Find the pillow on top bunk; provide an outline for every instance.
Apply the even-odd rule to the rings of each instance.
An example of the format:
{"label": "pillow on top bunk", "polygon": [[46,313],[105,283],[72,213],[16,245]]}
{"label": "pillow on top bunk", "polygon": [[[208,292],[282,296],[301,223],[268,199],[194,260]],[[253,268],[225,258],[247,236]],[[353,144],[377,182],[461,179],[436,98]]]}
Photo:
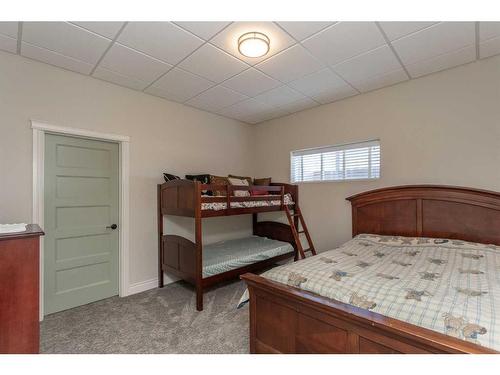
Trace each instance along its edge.
{"label": "pillow on top bunk", "polygon": [[250,177],[242,176],[238,176],[229,174],[228,177],[228,178],[232,178],[236,179],[245,180],[248,182],[247,186],[253,185],[252,184],[252,178]]}
{"label": "pillow on top bunk", "polygon": [[[210,184],[220,185],[224,185],[224,186],[228,185],[228,177],[210,175]],[[226,196],[226,190],[214,190],[213,193],[213,195],[218,196]]]}
{"label": "pillow on top bunk", "polygon": [[269,186],[271,183],[271,177],[267,177],[269,178],[257,178],[253,180],[253,185],[265,186]]}
{"label": "pillow on top bunk", "polygon": [[[269,186],[271,183],[271,177],[267,178],[263,178],[255,179],[254,178],[253,185],[260,186]],[[268,195],[269,193],[269,191],[265,190],[257,190],[252,189],[249,193],[253,196],[258,195]]]}
{"label": "pillow on top bunk", "polygon": [[[249,186],[249,183],[247,179],[243,179],[231,177],[228,177],[229,184],[233,186]],[[251,196],[250,195],[250,191],[246,190],[234,190],[234,196],[243,197]]]}

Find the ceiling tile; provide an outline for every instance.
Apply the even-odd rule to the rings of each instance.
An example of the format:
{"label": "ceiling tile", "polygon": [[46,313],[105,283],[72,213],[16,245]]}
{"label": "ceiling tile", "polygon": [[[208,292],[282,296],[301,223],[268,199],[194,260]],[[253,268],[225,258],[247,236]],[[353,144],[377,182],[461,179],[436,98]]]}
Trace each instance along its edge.
{"label": "ceiling tile", "polygon": [[0,34],[11,37],[11,38],[15,38],[17,39],[18,30],[18,26],[19,22],[0,22]]}
{"label": "ceiling tile", "polygon": [[249,116],[248,117],[242,116],[236,116],[234,117],[230,117],[232,118],[239,121],[250,125],[254,125],[258,123],[258,120],[254,120],[254,118]]}
{"label": "ceiling tile", "polygon": [[301,41],[309,37],[327,27],[335,23],[333,22],[299,22],[296,21],[292,22],[278,22],[279,26],[286,30],[292,37],[299,41]]}
{"label": "ceiling tile", "polygon": [[433,25],[438,22],[411,22],[406,21],[402,22],[378,22],[384,31],[389,40],[392,41],[402,37],[418,31]]}
{"label": "ceiling tile", "polygon": [[385,40],[374,22],[340,22],[335,24],[307,39],[302,43],[312,54],[327,64],[334,65],[354,56],[368,51],[385,44]]}
{"label": "ceiling tile", "polygon": [[205,40],[209,40],[211,38],[229,24],[231,22],[222,22],[202,21],[197,22],[175,22],[176,24],[201,38]]}
{"label": "ceiling tile", "polygon": [[335,88],[313,96],[314,100],[322,104],[325,104],[343,99],[348,97],[353,96],[358,94],[358,92],[350,86],[346,85],[339,88]]}
{"label": "ceiling tile", "polygon": [[[229,26],[211,40],[211,43],[215,45],[234,56],[246,62],[251,65],[254,65],[294,44],[296,41],[275,24],[272,22],[235,22]],[[238,40],[243,34],[255,31],[261,32],[266,35],[270,40],[270,50],[265,56],[258,58],[248,58],[241,54],[238,49]]]}
{"label": "ceiling tile", "polygon": [[300,45],[296,45],[272,57],[256,66],[260,70],[274,78],[275,78],[283,82],[289,82],[322,69],[324,66],[315,59]]}
{"label": "ceiling tile", "polygon": [[[301,104],[297,104],[303,101],[302,99],[298,101],[290,104],[285,107],[281,107],[275,108],[269,111],[268,114],[268,119],[272,119],[285,116],[294,111],[292,109],[292,111],[286,108],[286,107],[297,108],[293,105],[297,106]],[[314,105],[319,105],[313,101]],[[306,99],[308,100],[303,100],[305,101],[309,101],[310,99]],[[310,106],[309,102],[308,103]],[[306,107],[309,108],[311,107]]]}
{"label": "ceiling tile", "polygon": [[8,52],[15,53],[17,52],[17,39],[1,34],[0,35],[0,50],[3,50]]}
{"label": "ceiling tile", "polygon": [[240,116],[234,117],[235,119],[239,121],[247,124],[252,125],[258,124],[269,120],[270,118],[270,114],[255,114],[257,115],[244,116]]}
{"label": "ceiling tile", "polygon": [[254,116],[260,113],[272,110],[272,108],[269,104],[263,103],[249,97],[248,99],[241,101],[226,108],[224,108],[218,111],[219,114],[230,117],[235,118]]}
{"label": "ceiling tile", "polygon": [[500,35],[500,22],[480,22],[479,25],[479,39],[482,43],[483,42],[489,39],[499,37]]}
{"label": "ceiling tile", "polygon": [[176,101],[174,102],[182,103],[186,101],[185,97],[182,96],[177,93],[173,93],[154,86],[151,86],[144,90],[144,92],[148,94],[166,99],[170,101]]}
{"label": "ceiling tile", "polygon": [[480,43],[480,58],[484,58],[499,54],[500,54],[500,37],[495,37],[497,38],[492,38],[487,40],[487,41]]}
{"label": "ceiling tile", "polygon": [[412,64],[406,65],[408,71],[412,78],[415,78],[432,73],[460,65],[474,61],[476,58],[476,53],[475,46],[471,45],[459,50],[437,56],[437,57]]}
{"label": "ceiling tile", "polygon": [[430,59],[439,55],[449,53],[475,43],[475,27],[474,22],[442,22],[410,35],[396,40],[392,44],[404,64],[412,64],[421,61]]}
{"label": "ceiling tile", "polygon": [[239,116],[239,120],[251,124],[256,124],[271,120],[277,118],[285,116],[290,113],[284,110],[276,108],[276,109],[273,108],[265,111],[259,111],[251,115],[245,116]]}
{"label": "ceiling tile", "polygon": [[309,96],[320,93],[332,88],[345,86],[346,85],[345,81],[330,69],[325,67],[324,69],[303,77],[297,80],[288,83],[288,85],[297,90]]}
{"label": "ceiling tile", "polygon": [[70,22],[91,31],[102,36],[106,37],[110,39],[114,39],[118,32],[121,28],[125,22],[107,22],[95,21],[83,22],[77,21],[79,22]]}
{"label": "ceiling tile", "polygon": [[280,86],[259,95],[254,98],[261,102],[271,106],[282,106],[288,103],[299,100],[304,98],[304,95],[286,86]]}
{"label": "ceiling tile", "polygon": [[207,79],[218,83],[239,73],[248,68],[248,65],[215,47],[209,44],[205,44],[181,63],[180,62],[179,67],[201,76]]}
{"label": "ceiling tile", "polygon": [[288,103],[283,106],[280,107],[280,110],[285,111],[288,113],[293,113],[311,108],[318,106],[319,104],[315,101],[309,98],[302,98],[289,103]]}
{"label": "ceiling tile", "polygon": [[84,62],[95,64],[101,57],[110,44],[110,40],[66,22],[24,22],[22,37],[23,41],[52,51]]}
{"label": "ceiling tile", "polygon": [[225,107],[217,110],[216,113],[220,115],[229,118],[236,119],[245,118],[243,117],[248,116],[247,114],[243,115],[233,109],[233,105],[231,106]]}
{"label": "ceiling tile", "polygon": [[89,74],[93,68],[94,65],[74,59],[70,57],[36,46],[30,44],[22,41],[21,48],[21,55],[27,57],[69,70],[84,74]]}
{"label": "ceiling tile", "polygon": [[146,92],[152,92],[156,95],[179,102],[183,102],[195,96],[214,85],[214,83],[191,73],[184,71],[178,68],[174,68],[154,83],[154,85],[146,90]]}
{"label": "ceiling tile", "polygon": [[255,114],[257,115],[243,116],[238,117],[240,118],[235,118],[240,121],[248,124],[253,125],[270,120],[271,118],[272,120],[272,115],[270,114]]}
{"label": "ceiling tile", "polygon": [[280,85],[281,83],[253,68],[251,68],[224,82],[223,85],[239,92],[252,97],[261,93],[267,91]]}
{"label": "ceiling tile", "polygon": [[334,70],[348,82],[359,81],[393,71],[402,68],[401,65],[390,48],[386,44],[373,50],[345,61],[335,66]]}
{"label": "ceiling tile", "polygon": [[216,86],[187,101],[186,104],[188,104],[195,107],[213,112],[215,112],[225,107],[230,106],[247,98],[247,96],[241,94],[227,88],[220,86]]}
{"label": "ceiling tile", "polygon": [[128,77],[123,75],[101,67],[97,67],[92,76],[118,85],[130,88],[136,90],[143,90],[148,84],[148,83]]}
{"label": "ceiling tile", "polygon": [[161,75],[167,72],[172,66],[149,56],[122,45],[115,43],[105,55],[99,66],[128,77],[148,83],[151,83]]}
{"label": "ceiling tile", "polygon": [[204,43],[204,41],[170,22],[129,22],[117,39],[122,44],[166,62],[175,65]]}
{"label": "ceiling tile", "polygon": [[352,82],[350,83],[361,92],[366,92],[378,89],[383,87],[388,86],[404,81],[409,80],[408,76],[403,69],[399,69],[394,71],[373,77],[367,78],[360,81]]}

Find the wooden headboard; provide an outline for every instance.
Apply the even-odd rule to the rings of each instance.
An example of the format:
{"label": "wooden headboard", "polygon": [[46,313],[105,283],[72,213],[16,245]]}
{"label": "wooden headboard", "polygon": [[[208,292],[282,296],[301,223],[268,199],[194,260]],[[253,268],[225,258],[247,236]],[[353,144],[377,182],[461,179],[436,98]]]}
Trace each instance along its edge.
{"label": "wooden headboard", "polygon": [[353,236],[362,233],[458,239],[475,242],[500,245],[500,193],[489,191],[460,187],[429,185],[410,185],[384,188],[361,193],[347,198],[352,204],[352,230]]}

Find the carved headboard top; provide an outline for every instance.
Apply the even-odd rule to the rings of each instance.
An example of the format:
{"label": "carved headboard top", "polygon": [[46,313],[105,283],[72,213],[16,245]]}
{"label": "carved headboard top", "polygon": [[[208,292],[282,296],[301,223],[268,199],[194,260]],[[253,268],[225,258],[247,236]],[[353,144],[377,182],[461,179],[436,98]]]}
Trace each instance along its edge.
{"label": "carved headboard top", "polygon": [[475,242],[500,245],[500,193],[491,191],[462,187],[431,185],[409,185],[383,188],[357,194],[347,198],[352,204],[352,230],[353,236],[362,233],[409,236],[459,239]]}

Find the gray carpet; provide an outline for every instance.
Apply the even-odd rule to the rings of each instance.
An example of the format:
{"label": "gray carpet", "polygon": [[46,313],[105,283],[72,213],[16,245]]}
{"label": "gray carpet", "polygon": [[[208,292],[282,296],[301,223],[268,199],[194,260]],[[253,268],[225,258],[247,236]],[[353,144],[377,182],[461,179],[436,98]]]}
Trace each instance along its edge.
{"label": "gray carpet", "polygon": [[123,298],[114,297],[47,316],[41,324],[41,343],[40,352],[45,353],[248,353],[248,305],[236,311],[236,306],[245,288],[241,280],[217,287],[205,293],[204,304],[204,311],[198,313],[195,308],[195,297],[192,287],[182,283],[171,284],[161,289],[156,289]]}

